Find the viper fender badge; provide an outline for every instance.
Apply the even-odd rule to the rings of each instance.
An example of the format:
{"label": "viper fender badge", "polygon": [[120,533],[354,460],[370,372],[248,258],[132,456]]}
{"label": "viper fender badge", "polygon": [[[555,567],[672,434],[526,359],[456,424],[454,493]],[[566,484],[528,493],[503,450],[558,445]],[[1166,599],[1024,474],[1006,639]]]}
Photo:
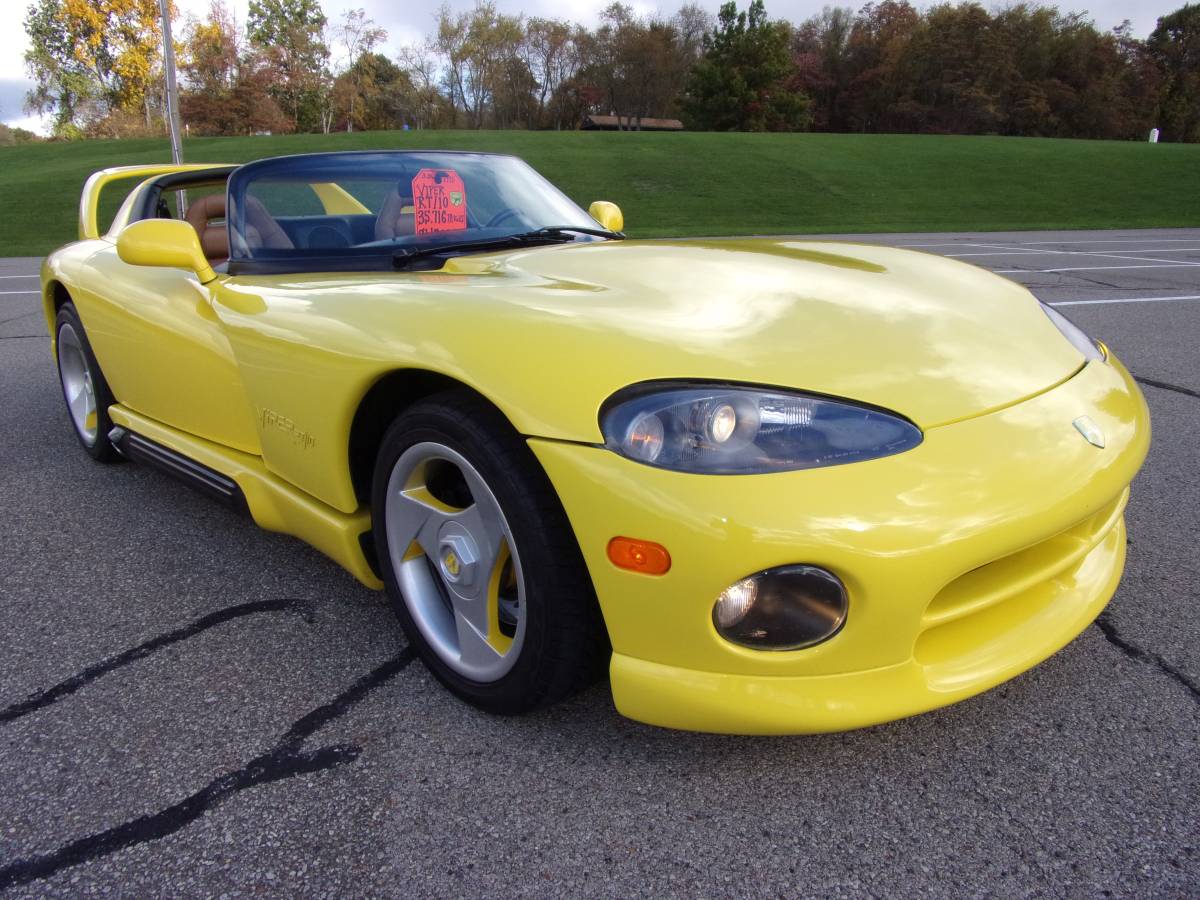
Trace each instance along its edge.
{"label": "viper fender badge", "polygon": [[1089,443],[1098,448],[1105,448],[1105,435],[1101,428],[1088,416],[1084,415],[1077,418],[1073,421],[1073,425],[1079,432]]}

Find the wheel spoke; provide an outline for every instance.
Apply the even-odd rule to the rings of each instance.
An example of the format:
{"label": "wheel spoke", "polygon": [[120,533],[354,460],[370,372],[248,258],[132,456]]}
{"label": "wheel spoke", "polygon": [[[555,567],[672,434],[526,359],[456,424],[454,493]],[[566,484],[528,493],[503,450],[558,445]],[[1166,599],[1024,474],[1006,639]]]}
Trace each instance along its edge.
{"label": "wheel spoke", "polygon": [[489,621],[487,599],[487,586],[486,581],[482,586],[474,585],[469,589],[465,589],[448,581],[443,578],[457,620],[463,620],[486,639],[489,632]]}
{"label": "wheel spoke", "polygon": [[86,392],[82,384],[80,384],[68,401],[69,408],[75,420],[81,424],[86,416],[87,401]]}
{"label": "wheel spoke", "polygon": [[[486,638],[467,616],[461,614],[456,606],[455,619],[461,661],[471,668],[480,669],[494,665],[501,655],[490,645]],[[479,603],[481,609],[484,604]]]}
{"label": "wheel spoke", "polygon": [[95,427],[96,413],[96,401],[95,394],[90,382],[85,382],[85,386],[83,391],[84,399],[84,413],[83,417],[86,427],[90,430]]}
{"label": "wheel spoke", "polygon": [[400,491],[393,496],[387,507],[387,527],[389,543],[406,557],[414,541],[432,560],[437,561],[438,545],[438,532],[442,524],[449,517],[423,486]]}

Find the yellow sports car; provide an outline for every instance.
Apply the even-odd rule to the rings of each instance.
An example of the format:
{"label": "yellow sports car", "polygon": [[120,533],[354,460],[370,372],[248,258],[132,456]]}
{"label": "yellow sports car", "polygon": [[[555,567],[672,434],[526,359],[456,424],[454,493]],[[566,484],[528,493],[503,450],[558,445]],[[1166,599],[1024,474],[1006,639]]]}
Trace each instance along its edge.
{"label": "yellow sports car", "polygon": [[[92,175],[81,198],[80,240],[53,252],[42,268],[45,310],[70,419],[84,449],[100,462],[126,457],[156,465],[250,514],[261,527],[301,537],[390,599],[414,649],[450,691],[488,711],[516,714],[558,699],[608,669],[617,710],[640,721],[676,728],[741,733],[801,733],[854,728],[914,714],[977,694],[1029,668],[1074,638],[1115,592],[1125,559],[1124,505],[1151,438],[1147,409],[1135,382],[1108,350],[1019,286],[964,263],[887,247],[780,239],[625,241],[620,210],[600,201],[586,213],[523,162],[507,155],[412,151],[301,155],[234,165],[124,167]],[[98,195],[108,182],[133,178],[135,184],[104,235],[98,225]]]}

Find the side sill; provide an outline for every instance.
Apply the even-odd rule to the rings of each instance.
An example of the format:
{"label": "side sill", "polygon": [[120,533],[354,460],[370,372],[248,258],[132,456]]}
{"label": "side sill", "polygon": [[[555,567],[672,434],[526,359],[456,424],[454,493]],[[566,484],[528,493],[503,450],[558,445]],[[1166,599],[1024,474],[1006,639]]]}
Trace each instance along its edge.
{"label": "side sill", "polygon": [[249,508],[245,497],[237,482],[208,467],[126,428],[118,426],[109,431],[109,440],[123,456],[131,460],[148,464],[174,477],[200,492],[242,514],[249,514]]}

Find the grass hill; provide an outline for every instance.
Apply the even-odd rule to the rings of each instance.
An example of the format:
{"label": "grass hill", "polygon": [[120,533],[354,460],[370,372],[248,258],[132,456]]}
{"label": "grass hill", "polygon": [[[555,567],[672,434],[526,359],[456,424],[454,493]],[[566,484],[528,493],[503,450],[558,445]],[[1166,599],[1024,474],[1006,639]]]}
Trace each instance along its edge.
{"label": "grass hill", "polygon": [[[184,144],[186,161],[240,161],[285,154],[342,149],[413,148],[472,149],[519,154],[582,205],[605,198],[621,205],[631,237],[741,234],[1196,226],[1200,223],[1200,145],[957,136],[897,135],[409,131],[191,139]],[[108,166],[170,160],[165,139],[38,144],[0,148],[0,256],[40,255],[75,237],[79,190],[88,173]]]}

